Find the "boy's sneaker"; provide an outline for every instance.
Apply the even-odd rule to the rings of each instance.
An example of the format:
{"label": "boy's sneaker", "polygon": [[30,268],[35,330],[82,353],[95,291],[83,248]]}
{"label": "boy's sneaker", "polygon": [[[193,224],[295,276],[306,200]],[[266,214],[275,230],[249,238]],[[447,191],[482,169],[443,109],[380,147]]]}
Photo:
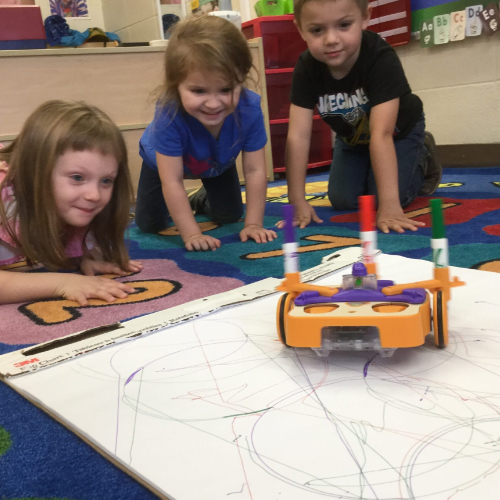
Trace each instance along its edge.
{"label": "boy's sneaker", "polygon": [[206,213],[204,208],[206,203],[207,198],[207,194],[204,186],[194,189],[187,193],[188,198],[192,210],[195,215],[200,215]]}
{"label": "boy's sneaker", "polygon": [[436,159],[435,150],[436,144],[433,135],[429,132],[425,131],[425,136],[424,143],[426,150],[426,156],[424,168],[424,184],[419,194],[426,195],[431,195],[438,189],[442,176],[442,167]]}

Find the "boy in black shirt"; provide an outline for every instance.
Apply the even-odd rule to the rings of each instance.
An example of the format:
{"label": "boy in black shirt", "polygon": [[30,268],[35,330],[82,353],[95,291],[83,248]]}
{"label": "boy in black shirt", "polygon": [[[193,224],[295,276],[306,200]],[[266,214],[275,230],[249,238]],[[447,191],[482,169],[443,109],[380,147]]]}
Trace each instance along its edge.
{"label": "boy in black shirt", "polygon": [[378,199],[377,225],[383,232],[413,230],[425,224],[406,218],[402,207],[408,204],[419,194],[432,194],[439,185],[442,170],[433,157],[434,143],[432,136],[426,132],[422,103],[416,95],[412,94],[400,62],[393,48],[375,33],[366,30],[370,16],[369,0],[294,0],[295,22],[308,48],[299,58],[293,74],[289,128],[286,147],[286,166],[290,200],[295,206],[297,223],[303,228],[311,221],[322,222],[305,199],[305,182],[314,108],[317,104],[321,117],[337,133],[329,179],[328,196],[335,210],[356,210],[358,196],[365,194],[376,194]]}

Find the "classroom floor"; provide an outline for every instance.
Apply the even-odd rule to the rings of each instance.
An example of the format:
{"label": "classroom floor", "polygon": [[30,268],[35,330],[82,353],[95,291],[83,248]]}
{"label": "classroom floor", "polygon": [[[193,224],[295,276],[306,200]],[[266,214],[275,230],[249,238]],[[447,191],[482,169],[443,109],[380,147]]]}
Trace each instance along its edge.
{"label": "classroom floor", "polygon": [[[133,284],[140,292],[112,305],[93,304],[83,308],[59,299],[1,306],[0,354],[96,326],[111,323],[166,308],[251,283],[270,276],[282,277],[281,236],[275,242],[262,245],[251,242],[241,243],[238,236],[241,223],[218,226],[198,215],[200,227],[222,241],[222,247],[215,252],[191,253],[185,251],[175,228],[169,228],[164,235],[145,235],[133,227],[127,232],[131,257],[143,261],[144,271],[119,279]],[[101,457],[87,445],[0,382],[0,499],[35,498],[94,500],[151,499],[156,497],[113,465]],[[500,272],[500,172],[500,168],[446,169],[440,187],[434,196],[443,199],[450,250],[450,265]],[[313,224],[296,233],[301,242],[300,263],[302,270],[317,265],[323,257],[340,248],[359,245],[359,225],[357,212],[332,212],[326,197],[327,173],[308,175],[307,196],[323,220],[323,224]],[[378,235],[379,247],[383,252],[431,261],[428,197],[420,197],[405,210],[409,216],[426,223],[426,227],[414,233]],[[282,218],[282,205],[288,201],[285,180],[270,182],[265,215],[265,227],[271,227]]]}

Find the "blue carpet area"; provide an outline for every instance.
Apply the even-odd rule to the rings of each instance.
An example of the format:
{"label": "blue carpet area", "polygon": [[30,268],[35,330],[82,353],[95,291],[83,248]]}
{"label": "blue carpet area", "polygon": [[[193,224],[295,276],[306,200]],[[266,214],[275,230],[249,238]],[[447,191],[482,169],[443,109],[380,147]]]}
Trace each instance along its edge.
{"label": "blue carpet area", "polygon": [[[24,499],[111,500],[152,499],[156,497],[58,423],[4,384],[0,383],[0,500]],[[443,198],[451,207],[446,211],[450,244],[450,260],[453,265],[493,270],[500,260],[500,168],[476,169],[446,169],[439,191],[435,195]],[[204,276],[234,277],[246,284],[268,276],[282,276],[282,260],[269,252],[279,248],[280,242],[273,245],[241,244],[237,236],[240,226],[236,224],[215,229],[210,234],[221,238],[223,245],[217,252],[203,253],[186,253],[178,239],[144,235],[135,229],[130,230],[132,258],[157,259],[167,258],[176,262],[180,269]],[[308,175],[308,181],[316,186],[313,192],[318,213],[325,221],[325,225],[312,225],[298,233],[302,246],[317,246],[312,251],[301,255],[301,267],[306,268],[318,264],[323,256],[341,246],[350,246],[359,236],[356,214],[334,212],[328,207],[322,183],[327,182],[327,174]],[[430,259],[429,237],[431,229],[427,227],[415,233],[379,235],[379,246],[385,253],[395,253],[413,258]],[[288,202],[284,190],[285,180],[269,184],[275,190],[266,206],[266,225],[271,227],[281,218],[283,202]],[[428,199],[415,201],[409,209],[414,211],[416,217],[428,218],[428,214],[420,214],[419,210],[426,206]],[[0,344],[0,355],[26,346]]]}

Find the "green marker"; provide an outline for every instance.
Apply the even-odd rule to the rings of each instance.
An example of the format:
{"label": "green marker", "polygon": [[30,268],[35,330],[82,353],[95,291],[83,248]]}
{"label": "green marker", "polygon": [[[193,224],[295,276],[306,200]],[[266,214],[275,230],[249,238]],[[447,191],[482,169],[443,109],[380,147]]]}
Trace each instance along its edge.
{"label": "green marker", "polygon": [[436,268],[448,267],[449,263],[448,254],[448,241],[445,235],[445,230],[442,207],[442,199],[432,199],[430,202],[432,221],[432,233],[431,246],[433,253],[433,261]]}

